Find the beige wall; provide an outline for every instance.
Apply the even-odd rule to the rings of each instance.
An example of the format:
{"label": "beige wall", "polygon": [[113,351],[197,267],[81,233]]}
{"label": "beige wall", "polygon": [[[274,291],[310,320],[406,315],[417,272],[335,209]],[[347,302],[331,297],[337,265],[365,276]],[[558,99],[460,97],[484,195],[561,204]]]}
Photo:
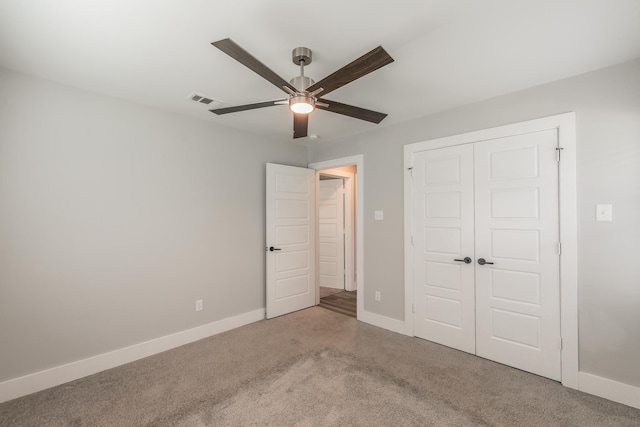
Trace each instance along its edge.
{"label": "beige wall", "polygon": [[[306,164],[306,148],[292,143],[272,141],[200,121],[0,70],[0,382],[261,308],[265,305],[264,276],[265,162],[274,162],[302,166]],[[195,313],[195,299],[204,299],[204,311]]]}
{"label": "beige wall", "polygon": [[[403,146],[407,144],[572,111],[577,114],[577,170],[579,254],[579,344],[580,370],[640,387],[640,308],[640,262],[633,261],[640,252],[640,59],[627,63],[492,99],[397,125],[377,128],[370,132],[335,141],[325,147],[315,146],[310,149],[309,162],[315,162],[357,154],[364,154],[365,180],[365,309],[395,319],[404,319],[403,235]],[[595,222],[595,203],[613,203],[613,222]],[[373,221],[374,210],[384,210],[384,221]],[[374,291],[381,291],[384,296],[381,302],[374,302]]]}

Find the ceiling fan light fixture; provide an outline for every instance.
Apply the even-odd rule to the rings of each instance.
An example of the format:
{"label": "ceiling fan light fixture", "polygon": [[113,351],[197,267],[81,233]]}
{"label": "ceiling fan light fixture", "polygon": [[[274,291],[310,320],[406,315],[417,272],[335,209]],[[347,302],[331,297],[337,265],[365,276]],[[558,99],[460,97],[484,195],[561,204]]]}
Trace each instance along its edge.
{"label": "ceiling fan light fixture", "polygon": [[315,101],[314,97],[308,95],[302,94],[296,94],[298,95],[291,96],[289,100],[289,106],[291,111],[298,114],[308,114],[315,110]]}
{"label": "ceiling fan light fixture", "polygon": [[212,43],[212,45],[288,94],[286,98],[231,107],[210,109],[214,114],[219,115],[278,105],[288,104],[290,109],[293,113],[293,138],[303,138],[308,136],[308,115],[317,108],[377,124],[387,116],[386,114],[324,99],[325,95],[349,83],[393,62],[393,58],[380,46],[366,53],[318,82],[304,76],[304,67],[310,64],[312,59],[312,53],[310,49],[303,47],[295,48],[292,52],[292,62],[300,67],[300,75],[287,82],[231,39],[227,38]]}

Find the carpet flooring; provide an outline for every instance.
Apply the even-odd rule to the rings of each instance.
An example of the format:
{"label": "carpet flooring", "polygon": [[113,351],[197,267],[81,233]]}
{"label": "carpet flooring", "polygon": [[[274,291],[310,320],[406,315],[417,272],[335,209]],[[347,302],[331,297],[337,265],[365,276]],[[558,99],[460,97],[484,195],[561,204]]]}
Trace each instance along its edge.
{"label": "carpet flooring", "polygon": [[318,307],[249,325],[50,389],[0,404],[0,426],[327,426],[599,426],[640,426],[640,410],[566,388],[556,382],[426,341],[393,333]]}

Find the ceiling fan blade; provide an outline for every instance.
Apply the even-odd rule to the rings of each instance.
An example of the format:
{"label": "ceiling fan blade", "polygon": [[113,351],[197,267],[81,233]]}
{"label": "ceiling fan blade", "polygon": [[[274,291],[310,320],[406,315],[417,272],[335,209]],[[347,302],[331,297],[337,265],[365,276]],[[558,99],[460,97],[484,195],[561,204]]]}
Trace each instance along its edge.
{"label": "ceiling fan blade", "polygon": [[276,86],[281,90],[285,91],[284,86],[288,87],[295,91],[295,87],[280,77],[274,72],[229,38],[217,41],[211,43],[211,44],[256,73]]}
{"label": "ceiling fan blade", "polygon": [[324,89],[318,95],[323,96],[330,92],[343,86],[380,68],[394,61],[386,51],[379,45],[378,47],[369,52],[316,83],[305,89],[310,93],[320,88]]}
{"label": "ceiling fan blade", "polygon": [[[380,123],[387,115],[387,114],[349,105],[321,98],[316,104],[316,108],[351,117],[375,123]],[[325,103],[329,106],[324,106],[320,103]]]}
{"label": "ceiling fan blade", "polygon": [[294,114],[294,128],[293,137],[294,139],[308,136],[307,135],[308,129],[308,120],[309,114]]}
{"label": "ceiling fan blade", "polygon": [[208,110],[218,115],[226,114],[236,112],[249,110],[267,107],[276,105],[280,105],[281,99],[256,103],[237,106],[222,108]]}

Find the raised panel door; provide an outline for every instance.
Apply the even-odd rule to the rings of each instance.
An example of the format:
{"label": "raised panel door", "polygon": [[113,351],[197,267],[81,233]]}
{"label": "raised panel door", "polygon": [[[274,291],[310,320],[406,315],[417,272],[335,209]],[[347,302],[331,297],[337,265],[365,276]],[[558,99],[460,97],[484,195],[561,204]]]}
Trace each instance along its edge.
{"label": "raised panel door", "polygon": [[559,281],[558,164],[556,159],[557,131],[554,129],[475,143],[475,242],[476,256],[494,264],[476,265],[476,349],[477,355],[556,380],[561,378]]}
{"label": "raised panel door", "polygon": [[319,230],[318,234],[319,244],[319,286],[337,289],[345,289],[344,220],[344,212],[343,179],[319,180],[318,215]]}
{"label": "raised panel door", "polygon": [[315,170],[275,164],[267,164],[266,185],[266,317],[271,318],[309,307],[315,304],[315,233],[314,229],[315,219]]}
{"label": "raised panel door", "polygon": [[474,288],[474,266],[454,259],[473,258],[473,147],[469,145],[417,153],[414,158],[413,177],[413,216],[415,309],[414,320],[416,336],[461,350],[473,353],[475,349]]}

